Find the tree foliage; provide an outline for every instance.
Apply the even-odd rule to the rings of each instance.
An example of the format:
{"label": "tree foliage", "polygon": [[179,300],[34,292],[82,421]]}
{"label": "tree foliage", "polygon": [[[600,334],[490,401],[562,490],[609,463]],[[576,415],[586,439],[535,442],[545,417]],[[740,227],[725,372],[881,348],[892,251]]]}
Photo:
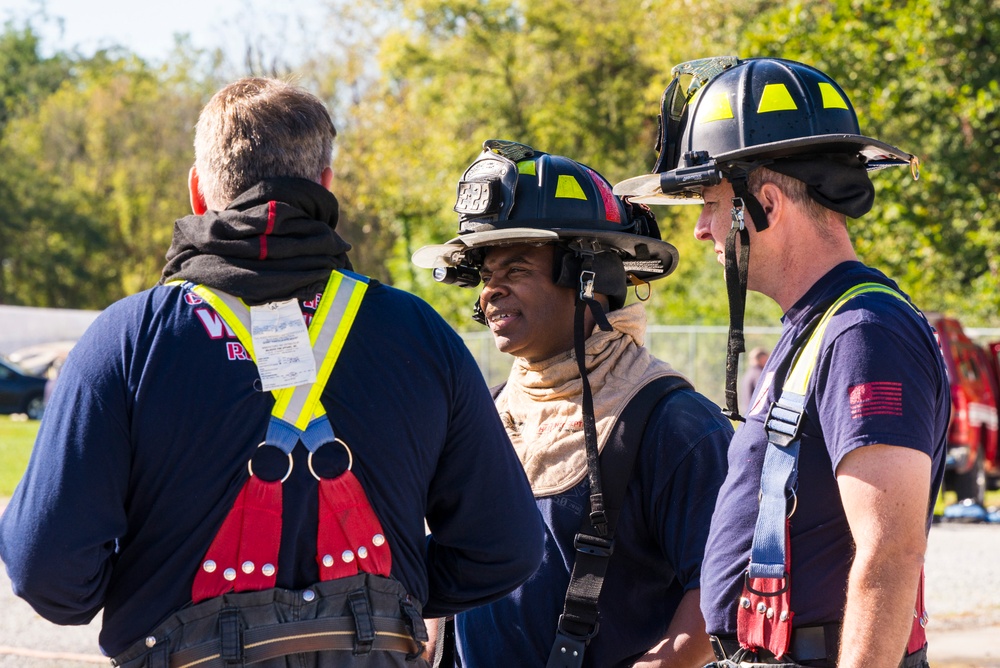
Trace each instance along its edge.
{"label": "tree foliage", "polygon": [[[653,161],[658,104],[674,63],[710,55],[777,56],[800,60],[826,71],[846,89],[859,114],[863,132],[920,155],[923,166],[919,182],[894,169],[874,176],[878,195],[874,211],[850,224],[861,259],[886,269],[924,307],[961,315],[969,325],[1000,326],[1000,228],[995,197],[1000,185],[1000,65],[1000,25],[996,0],[752,0],[736,3],[709,0],[327,0],[329,22],[315,25],[308,59],[291,62],[286,53],[268,53],[261,39],[242,65],[225,64],[220,54],[198,54],[181,42],[165,66],[153,66],[123,51],[43,56],[32,28],[7,24],[0,40],[0,194],[8,205],[0,217],[0,300],[10,303],[96,307],[155,282],[174,220],[186,211],[185,173],[191,162],[192,128],[199,108],[222,80],[241,72],[289,76],[330,102],[338,125],[334,189],[341,202],[341,231],[352,244],[355,268],[427,298],[459,328],[471,327],[467,317],[475,292],[438,284],[408,261],[415,248],[453,237],[458,221],[452,209],[457,181],[487,138],[513,139],[587,163],[614,182],[647,170]],[[726,324],[727,309],[720,268],[710,249],[691,236],[697,207],[657,207],[662,235],[680,250],[681,263],[674,275],[653,285],[652,322]],[[750,296],[748,324],[772,324],[779,313],[767,299]]]}

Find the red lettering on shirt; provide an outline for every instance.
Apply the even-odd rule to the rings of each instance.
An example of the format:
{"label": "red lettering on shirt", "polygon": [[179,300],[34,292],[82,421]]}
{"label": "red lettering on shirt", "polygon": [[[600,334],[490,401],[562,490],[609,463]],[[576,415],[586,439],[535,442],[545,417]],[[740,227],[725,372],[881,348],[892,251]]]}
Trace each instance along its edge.
{"label": "red lettering on shirt", "polygon": [[203,299],[195,293],[187,292],[184,296],[186,303],[190,305],[196,305],[204,303]]}
{"label": "red lettering on shirt", "polygon": [[849,396],[852,420],[860,418],[877,415],[903,416],[902,399],[902,384],[898,382],[874,381],[849,387]]}
{"label": "red lettering on shirt", "polygon": [[250,358],[242,344],[237,342],[228,342],[226,345],[228,359],[232,361],[237,360],[248,360]]}

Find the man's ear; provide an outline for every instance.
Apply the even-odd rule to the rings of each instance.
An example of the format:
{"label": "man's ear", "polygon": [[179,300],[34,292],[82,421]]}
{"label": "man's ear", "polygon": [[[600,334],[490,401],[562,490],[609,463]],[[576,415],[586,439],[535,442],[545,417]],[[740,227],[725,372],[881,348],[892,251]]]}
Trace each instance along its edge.
{"label": "man's ear", "polygon": [[777,222],[783,213],[788,202],[787,198],[782,190],[774,183],[766,182],[760,188],[759,192],[756,196],[767,217],[769,227]]}
{"label": "man's ear", "polygon": [[192,210],[195,215],[202,215],[207,212],[208,208],[204,198],[199,189],[199,179],[196,167],[192,166],[189,172],[188,183],[190,202]]}
{"label": "man's ear", "polygon": [[331,167],[326,167],[321,174],[320,183],[325,189],[330,190],[332,183],[334,175],[333,171]]}

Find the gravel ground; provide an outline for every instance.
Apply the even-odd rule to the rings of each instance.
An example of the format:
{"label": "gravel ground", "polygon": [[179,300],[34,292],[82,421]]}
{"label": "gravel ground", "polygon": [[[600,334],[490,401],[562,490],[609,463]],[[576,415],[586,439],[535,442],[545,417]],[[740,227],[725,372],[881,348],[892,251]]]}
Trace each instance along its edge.
{"label": "gravel ground", "polygon": [[[931,619],[928,629],[931,664],[935,668],[1000,668],[1000,525],[970,525],[940,524],[932,528],[926,564],[927,587],[926,596]],[[25,603],[12,595],[5,570],[0,569],[0,631],[0,668],[85,668],[108,663],[100,654],[97,642],[100,619],[84,627],[58,627],[43,620]]]}

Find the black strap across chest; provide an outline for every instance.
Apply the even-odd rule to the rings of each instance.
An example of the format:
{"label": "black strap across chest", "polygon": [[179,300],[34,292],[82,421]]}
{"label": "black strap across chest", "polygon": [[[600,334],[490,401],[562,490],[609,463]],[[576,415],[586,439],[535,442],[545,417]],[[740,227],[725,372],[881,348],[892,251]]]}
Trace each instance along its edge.
{"label": "black strap across chest", "polygon": [[603,488],[608,533],[602,537],[593,525],[589,514],[584,514],[581,528],[574,541],[577,552],[566,595],[564,610],[559,619],[555,641],[546,668],[580,668],[586,646],[599,630],[598,600],[603,586],[608,564],[614,549],[614,538],[619,517],[644,433],[653,410],[667,394],[677,389],[692,387],[684,378],[677,376],[665,376],[653,380],[643,387],[628,404],[617,421],[600,456],[600,476]]}

